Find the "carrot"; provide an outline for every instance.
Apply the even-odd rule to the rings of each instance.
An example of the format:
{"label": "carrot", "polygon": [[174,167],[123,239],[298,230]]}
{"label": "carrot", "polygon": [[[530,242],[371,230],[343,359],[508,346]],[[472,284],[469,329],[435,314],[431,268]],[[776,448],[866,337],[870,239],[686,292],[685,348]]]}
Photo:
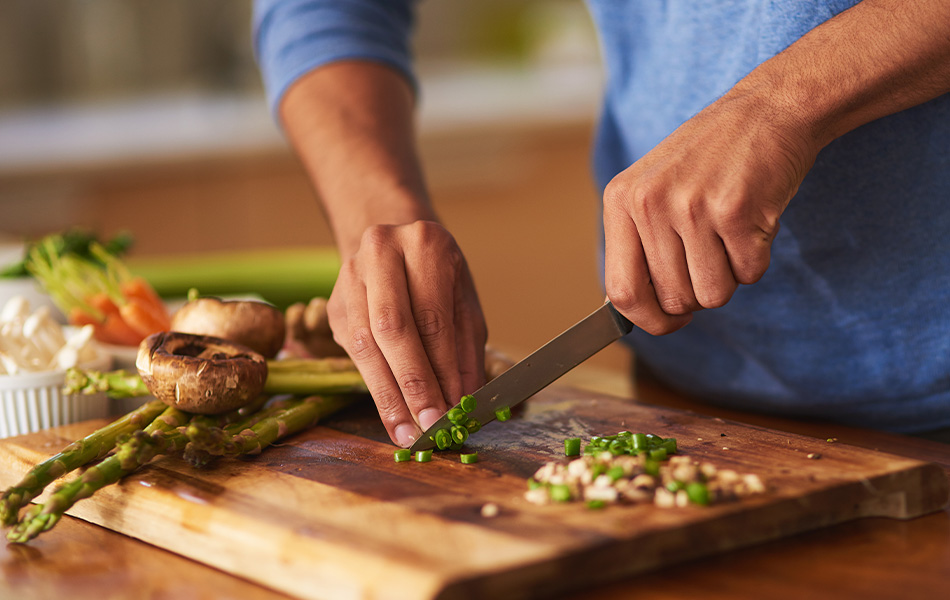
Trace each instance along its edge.
{"label": "carrot", "polygon": [[95,325],[94,332],[94,337],[101,342],[111,344],[125,346],[137,346],[145,336],[132,329],[123,319],[119,313],[115,313],[107,315],[104,321]]}
{"label": "carrot", "polygon": [[137,299],[142,301],[153,309],[152,313],[156,316],[160,316],[166,324],[161,330],[167,330],[170,326],[170,317],[167,309],[164,303],[160,297],[143,277],[134,277],[120,283],[120,289],[123,295],[127,299]]}
{"label": "carrot", "polygon": [[148,303],[137,298],[131,298],[119,308],[119,313],[127,325],[140,334],[143,338],[154,333],[168,330],[168,325],[167,321],[162,314],[156,314],[157,311]]}
{"label": "carrot", "polygon": [[104,291],[89,295],[86,299],[87,303],[95,309],[100,311],[104,315],[106,316],[114,314],[118,314],[119,310],[118,308],[109,295]]}
{"label": "carrot", "polygon": [[70,324],[79,327],[89,324],[96,326],[100,325],[101,321],[97,319],[87,311],[78,306],[74,306],[69,310],[68,320]]}

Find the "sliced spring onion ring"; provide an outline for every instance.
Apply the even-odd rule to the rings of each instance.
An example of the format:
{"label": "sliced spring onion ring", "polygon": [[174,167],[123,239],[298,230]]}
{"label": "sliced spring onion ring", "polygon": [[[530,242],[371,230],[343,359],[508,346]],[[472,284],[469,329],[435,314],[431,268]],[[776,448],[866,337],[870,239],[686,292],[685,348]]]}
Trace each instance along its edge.
{"label": "sliced spring onion ring", "polygon": [[467,419],[466,412],[457,406],[450,409],[447,414],[449,421],[456,425],[460,425],[464,423]]}
{"label": "sliced spring onion ring", "polygon": [[439,450],[443,450],[449,448],[452,442],[451,435],[447,429],[441,429],[436,432],[434,440]]}
{"label": "sliced spring onion ring", "polygon": [[571,500],[572,495],[569,486],[561,484],[551,485],[549,489],[549,495],[552,501],[559,502],[567,502]]}
{"label": "sliced spring onion ring", "polygon": [[581,449],[581,438],[568,438],[564,440],[565,456],[576,456],[580,455]]}
{"label": "sliced spring onion ring", "polygon": [[457,444],[463,444],[468,439],[469,435],[469,431],[463,426],[453,426],[450,432],[452,441]]}
{"label": "sliced spring onion ring", "polygon": [[469,413],[475,410],[477,403],[476,398],[472,395],[466,395],[461,398],[459,406],[464,413]]}

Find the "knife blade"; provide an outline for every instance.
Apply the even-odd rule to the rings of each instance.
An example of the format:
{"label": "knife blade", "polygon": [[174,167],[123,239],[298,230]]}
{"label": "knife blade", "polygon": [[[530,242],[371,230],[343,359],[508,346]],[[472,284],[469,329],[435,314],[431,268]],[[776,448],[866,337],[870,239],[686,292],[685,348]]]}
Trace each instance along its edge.
{"label": "knife blade", "polygon": [[[506,407],[513,407],[530,397],[608,345],[631,331],[634,325],[614,308],[609,301],[601,307],[553,339],[472,394],[476,400],[476,408],[466,416],[476,419],[482,426],[495,419],[495,410]],[[435,447],[435,433],[441,429],[447,429],[453,425],[446,414],[428,428],[409,448],[413,452]]]}

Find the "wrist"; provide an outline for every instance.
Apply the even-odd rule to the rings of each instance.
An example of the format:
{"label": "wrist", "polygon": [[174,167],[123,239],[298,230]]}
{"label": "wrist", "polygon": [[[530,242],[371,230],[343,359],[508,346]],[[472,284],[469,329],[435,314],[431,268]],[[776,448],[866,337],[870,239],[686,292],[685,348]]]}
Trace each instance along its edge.
{"label": "wrist", "polygon": [[[328,208],[331,227],[342,259],[346,260],[359,250],[364,234],[369,228],[380,225],[402,225],[422,221],[439,221],[426,198],[417,194],[407,193],[402,190],[391,189],[384,193],[376,194],[361,193],[347,198],[337,198],[335,202],[323,202]],[[335,210],[332,206],[346,204]]]}

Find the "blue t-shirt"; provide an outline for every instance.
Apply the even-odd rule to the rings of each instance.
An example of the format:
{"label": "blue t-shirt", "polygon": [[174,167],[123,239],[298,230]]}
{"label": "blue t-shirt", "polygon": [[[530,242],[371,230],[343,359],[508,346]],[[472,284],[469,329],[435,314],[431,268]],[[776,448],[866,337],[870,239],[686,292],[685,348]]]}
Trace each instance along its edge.
{"label": "blue t-shirt", "polygon": [[[673,385],[708,400],[743,409],[814,418],[900,432],[950,427],[950,212],[950,94],[857,128],[824,148],[783,215],[767,273],[757,284],[740,287],[726,307],[698,312],[687,327],[661,338],[636,331],[628,337],[640,360]],[[594,154],[594,171],[600,188],[755,68],[822,22],[858,2],[854,0],[749,0],[624,2],[617,0],[588,0],[599,31],[608,79]],[[271,103],[275,106],[290,83],[312,68],[340,58],[362,58],[388,64],[412,77],[408,38],[412,27],[412,2],[388,0],[257,0],[255,45]]]}

